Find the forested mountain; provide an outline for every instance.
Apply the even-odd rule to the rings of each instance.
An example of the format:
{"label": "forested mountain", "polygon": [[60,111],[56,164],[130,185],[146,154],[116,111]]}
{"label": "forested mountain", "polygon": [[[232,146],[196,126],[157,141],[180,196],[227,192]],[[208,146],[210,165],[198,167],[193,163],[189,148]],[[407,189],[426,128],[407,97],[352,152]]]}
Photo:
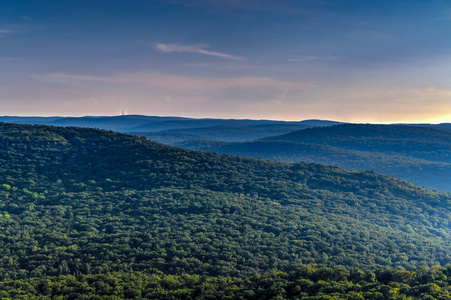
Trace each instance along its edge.
{"label": "forested mountain", "polygon": [[187,118],[177,117],[162,117],[138,115],[122,115],[118,116],[96,116],[74,117],[24,117],[4,116],[0,117],[0,121],[10,123],[39,125],[66,126],[71,126],[84,127],[97,128],[118,131],[124,131],[128,129],[133,129],[136,127],[149,124],[164,122],[170,122],[187,120]]}
{"label": "forested mountain", "polygon": [[162,138],[163,143],[175,133],[183,141],[194,139],[211,139],[225,141],[244,141],[283,134],[296,130],[319,126],[329,126],[339,124],[339,122],[320,120],[307,120],[296,122],[265,120],[235,119],[217,119],[209,118],[201,119],[178,117],[165,117],[138,115],[121,115],[119,116],[101,116],[95,117],[91,116],[79,117],[14,117],[6,116],[0,117],[0,122],[14,123],[21,124],[86,127],[110,130],[121,132],[132,132],[151,137]]}
{"label": "forested mountain", "polygon": [[311,128],[313,126],[300,122],[299,123],[275,124],[250,125],[240,126],[217,126],[194,128],[185,128],[148,132],[129,132],[131,133],[149,138],[158,142],[171,145],[177,143],[186,143],[190,141],[206,141],[241,142],[254,140],[271,136],[275,136],[287,133],[301,129]]}
{"label": "forested mountain", "polygon": [[[306,265],[375,268],[390,267],[408,270],[423,265],[446,265],[451,259],[450,195],[430,191],[397,179],[370,172],[347,171],[337,167],[304,163],[290,164],[192,151],[165,146],[136,136],[85,128],[19,125],[0,123],[0,281],[26,279],[28,286],[44,291],[49,282],[65,281],[64,286],[78,285],[77,279],[98,286],[97,280],[110,282],[109,277],[88,277],[92,274],[122,274],[129,273],[181,275],[188,273],[206,276],[249,276],[275,269],[287,272]],[[164,277],[178,286],[191,283],[176,283],[182,278]],[[172,289],[173,285],[161,282],[163,289]],[[62,290],[50,285],[48,289],[64,294]],[[193,285],[206,280],[197,278],[190,281]],[[22,287],[23,282],[14,281],[14,287]],[[45,277],[61,275],[75,277]],[[122,278],[129,283],[131,277]]]}
{"label": "forested mountain", "polygon": [[174,143],[180,147],[238,155],[292,162],[304,161],[309,162],[317,162],[341,166],[349,169],[362,170],[370,170],[404,179],[411,182],[430,188],[451,191],[451,184],[449,180],[451,176],[451,131],[440,129],[443,127],[394,125],[345,124],[328,127],[319,127],[296,131],[284,135],[243,143],[222,143],[206,141],[194,141]]}
{"label": "forested mountain", "polygon": [[403,179],[422,186],[443,191],[451,191],[451,182],[447,179],[451,177],[451,148],[449,124],[417,124],[395,125],[345,124],[332,121],[314,120],[306,120],[298,122],[290,122],[263,120],[199,119],[172,117],[159,117],[134,115],[107,117],[48,117],[0,117],[0,120],[16,123],[42,124],[57,126],[78,126],[104,129],[135,134],[169,145],[195,150],[209,151],[218,153],[261,158],[289,162],[316,162],[335,165],[354,170],[369,170]]}
{"label": "forested mountain", "polygon": [[356,124],[345,124],[330,127],[314,128],[298,131],[275,137],[270,137],[265,140],[288,141],[321,144],[348,149],[366,151],[396,153],[423,159],[441,161],[445,160],[451,163],[451,158],[447,155],[443,156],[447,151],[451,151],[451,132],[441,130],[433,128],[420,126],[416,127],[412,126],[394,125]]}
{"label": "forested mountain", "polygon": [[[87,263],[98,270],[105,268],[104,257],[117,269],[130,268],[141,270],[154,268],[173,273],[188,271],[209,274],[229,274],[274,268],[285,269],[298,263],[343,264],[357,266],[386,266],[410,267],[420,264],[446,263],[449,259],[448,196],[431,192],[398,180],[369,172],[350,172],[339,168],[313,164],[290,164],[218,155],[173,148],[133,136],[90,129],[11,125],[3,124],[1,128],[1,164],[3,226],[3,251],[15,247],[11,257],[12,266],[31,272],[57,272],[63,260],[77,258],[82,269]],[[21,249],[27,256],[16,255]]]}
{"label": "forested mountain", "polygon": [[451,123],[443,123],[441,124],[433,125],[433,127],[444,130],[451,130]]}

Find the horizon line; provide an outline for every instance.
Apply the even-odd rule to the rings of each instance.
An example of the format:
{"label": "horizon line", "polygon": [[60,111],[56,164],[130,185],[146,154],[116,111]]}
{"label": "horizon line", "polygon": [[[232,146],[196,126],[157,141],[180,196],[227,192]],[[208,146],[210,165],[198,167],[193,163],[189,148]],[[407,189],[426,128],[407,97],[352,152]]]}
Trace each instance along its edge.
{"label": "horizon line", "polygon": [[283,120],[279,119],[259,118],[234,118],[206,117],[192,117],[172,115],[156,115],[134,114],[120,114],[116,115],[81,115],[77,116],[71,115],[51,115],[47,116],[39,115],[6,115],[0,116],[0,118],[97,118],[124,117],[137,116],[146,117],[169,118],[191,119],[196,120],[245,120],[262,121],[285,122],[289,123],[291,122],[314,121],[318,121],[335,122],[345,124],[363,124],[396,125],[433,125],[446,124],[451,123],[451,121],[435,122],[390,122],[356,121],[341,121],[330,119],[311,118],[298,120]]}

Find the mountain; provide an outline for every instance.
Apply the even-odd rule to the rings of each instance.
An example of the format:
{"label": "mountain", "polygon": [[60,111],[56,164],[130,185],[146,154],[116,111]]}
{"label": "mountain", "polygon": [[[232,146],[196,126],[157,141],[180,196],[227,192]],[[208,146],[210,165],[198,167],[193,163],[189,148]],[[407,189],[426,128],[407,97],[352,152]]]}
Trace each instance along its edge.
{"label": "mountain", "polygon": [[418,127],[398,125],[351,124],[345,124],[324,128],[315,128],[298,131],[275,137],[269,137],[267,140],[287,141],[320,144],[349,149],[363,151],[369,151],[387,153],[396,153],[417,158],[439,161],[445,160],[451,162],[451,158],[445,157],[441,154],[451,151],[451,132],[428,127]]}
{"label": "mountain", "polygon": [[441,124],[433,125],[433,127],[444,130],[451,130],[451,123],[443,123]]}
{"label": "mountain", "polygon": [[[158,124],[151,124],[135,128],[141,131],[135,131],[131,130],[126,132],[146,137],[153,140],[170,145],[175,145],[181,143],[188,143],[194,141],[211,141],[234,142],[241,142],[254,140],[288,133],[294,131],[319,126],[329,126],[336,125],[341,123],[333,121],[315,120],[307,120],[296,122],[275,121],[261,120],[232,120],[210,119],[199,119],[197,120],[192,120],[182,123],[171,123],[167,122]],[[177,128],[167,129],[168,126],[181,127]]]}
{"label": "mountain", "polygon": [[137,115],[122,115],[120,116],[108,116],[94,117],[90,116],[82,117],[0,117],[0,122],[23,124],[36,124],[58,126],[70,126],[96,128],[110,130],[127,133],[132,133],[150,138],[163,143],[183,142],[193,140],[208,139],[224,141],[245,141],[288,133],[292,131],[317,126],[329,126],[339,124],[339,122],[322,120],[308,120],[297,122],[276,121],[268,120],[224,119],[200,119],[177,117],[161,117]]}
{"label": "mountain", "polygon": [[343,124],[327,127],[319,127],[296,131],[287,134],[244,143],[222,143],[206,141],[193,141],[174,143],[174,145],[186,148],[238,155],[292,162],[304,161],[309,162],[317,162],[336,165],[355,170],[370,170],[396,177],[430,188],[451,191],[451,184],[448,179],[451,175],[451,132],[430,126],[383,125],[361,124]]}
{"label": "mountain", "polygon": [[161,143],[170,144],[182,142],[205,140],[215,141],[236,142],[248,141],[271,136],[275,136],[301,129],[310,128],[311,126],[300,123],[274,124],[248,125],[244,126],[216,126],[206,127],[186,128],[167,130],[152,132],[129,132],[131,133],[146,137]]}
{"label": "mountain", "polygon": [[349,171],[338,167],[304,163],[290,164],[192,151],[166,146],[136,136],[86,128],[35,126],[0,123],[0,280],[74,274],[100,274],[112,272],[138,272],[150,273],[243,276],[275,269],[288,271],[307,264],[316,265],[373,268],[389,266],[404,269],[422,265],[446,264],[451,260],[450,195],[431,191],[400,180],[371,172]]}
{"label": "mountain", "polygon": [[58,126],[71,126],[95,128],[118,131],[125,131],[128,129],[148,124],[164,122],[169,122],[185,120],[187,118],[177,117],[159,117],[139,115],[123,115],[119,116],[96,116],[74,117],[14,117],[6,116],[0,117],[0,121],[9,123],[24,124],[28,124],[37,125],[35,124]]}
{"label": "mountain", "polygon": [[64,117],[25,117],[5,116],[0,116],[0,121],[3,122],[9,123],[28,124],[53,124],[51,123],[60,119],[64,119]]}
{"label": "mountain", "polygon": [[425,187],[445,191],[451,191],[451,184],[448,179],[451,175],[451,149],[449,124],[400,124],[392,125],[346,124],[332,121],[318,120],[307,120],[296,122],[291,122],[264,120],[198,119],[176,117],[162,117],[135,115],[125,115],[124,116],[98,117],[0,117],[0,121],[58,126],[73,126],[105,129],[134,134],[169,145],[195,150],[209,151],[224,154],[246,156],[290,162],[316,162],[335,165],[354,170],[370,170],[400,178]]}
{"label": "mountain", "polygon": [[338,122],[325,120],[307,120],[296,122],[283,121],[263,120],[239,119],[187,119],[182,120],[171,120],[148,124],[129,129],[128,131],[143,132],[158,132],[166,131],[171,132],[186,133],[190,134],[194,132],[203,133],[205,129],[209,135],[214,135],[215,131],[223,131],[227,132],[228,129],[232,130],[229,135],[237,134],[242,127],[246,131],[260,131],[260,134],[269,130],[269,133],[264,134],[264,136],[268,136],[275,135],[270,130],[278,130],[287,133],[297,129],[301,129],[319,126],[330,126],[342,123]]}

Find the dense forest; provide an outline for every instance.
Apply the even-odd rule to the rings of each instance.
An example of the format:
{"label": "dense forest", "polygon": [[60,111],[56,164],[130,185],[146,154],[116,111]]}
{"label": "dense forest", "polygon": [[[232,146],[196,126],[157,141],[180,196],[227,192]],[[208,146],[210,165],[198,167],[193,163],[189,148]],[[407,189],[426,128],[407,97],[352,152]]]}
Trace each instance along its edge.
{"label": "dense forest", "polygon": [[[235,297],[261,300],[265,290],[274,285],[281,294],[267,294],[284,298],[328,299],[322,294],[332,293],[332,299],[361,299],[371,293],[389,294],[391,289],[407,296],[429,293],[433,297],[448,295],[447,270],[433,265],[446,265],[451,259],[450,195],[428,190],[397,179],[372,172],[350,171],[341,168],[311,163],[286,163],[192,151],[166,146],[140,137],[101,130],[84,128],[19,125],[0,123],[0,288],[3,298],[36,297],[43,299],[71,299],[96,299],[102,295],[108,299],[141,297],[158,298]],[[317,271],[345,273],[341,278],[315,275]],[[356,271],[362,277],[353,277]]]}
{"label": "dense forest", "polygon": [[348,169],[359,170],[372,170],[376,172],[400,178],[425,187],[446,191],[451,191],[451,184],[448,179],[451,178],[451,131],[445,129],[445,124],[433,126],[379,125],[366,124],[343,124],[327,127],[318,127],[295,131],[284,135],[269,137],[260,140],[238,143],[230,143],[207,140],[173,140],[172,144],[184,148],[236,155],[255,157],[290,162],[317,162],[340,166]]}
{"label": "dense forest", "polygon": [[245,299],[253,300],[267,299],[346,300],[369,299],[373,300],[394,299],[451,299],[451,265],[444,267],[421,268],[411,271],[402,271],[393,269],[365,270],[355,268],[347,269],[341,266],[331,268],[327,267],[316,268],[308,266],[301,267],[291,272],[272,271],[264,274],[253,274],[246,277],[213,277],[193,274],[169,275],[156,273],[146,274],[139,272],[112,272],[105,274],[60,275],[43,278],[38,277],[5,281],[0,288],[0,298],[7,299],[129,299]]}

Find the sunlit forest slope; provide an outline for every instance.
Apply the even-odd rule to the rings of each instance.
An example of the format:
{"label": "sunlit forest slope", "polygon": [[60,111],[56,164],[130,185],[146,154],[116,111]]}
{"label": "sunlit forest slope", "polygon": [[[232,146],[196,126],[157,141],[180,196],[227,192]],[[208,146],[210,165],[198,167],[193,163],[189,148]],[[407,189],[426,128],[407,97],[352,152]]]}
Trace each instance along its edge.
{"label": "sunlit forest slope", "polygon": [[2,259],[0,277],[57,274],[134,270],[149,271],[156,269],[170,274],[189,273],[216,275],[236,275],[275,269],[287,270],[305,264],[409,268],[420,265],[447,264],[451,256],[449,214],[450,196],[418,187],[396,179],[370,172],[347,171],[337,167],[306,163],[290,164],[177,149],[134,136],[92,129],[0,124],[0,131],[0,213],[0,252]]}

